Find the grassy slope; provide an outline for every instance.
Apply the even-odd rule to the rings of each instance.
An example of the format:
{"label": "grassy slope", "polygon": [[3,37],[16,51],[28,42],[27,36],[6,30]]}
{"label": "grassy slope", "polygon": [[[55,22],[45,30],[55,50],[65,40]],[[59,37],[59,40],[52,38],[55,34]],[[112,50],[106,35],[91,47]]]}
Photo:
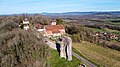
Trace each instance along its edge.
{"label": "grassy slope", "polygon": [[75,48],[71,49],[80,56],[92,63],[98,67],[100,67],[100,65],[96,62],[88,58],[76,49]]}
{"label": "grassy slope", "polygon": [[120,31],[116,30],[114,30],[106,28],[102,29],[96,28],[90,28],[92,31],[97,32],[105,32],[114,33],[115,34],[120,33]]}
{"label": "grassy slope", "polygon": [[111,22],[111,24],[116,25],[120,25],[120,22],[116,22],[115,24],[115,22]]}
{"label": "grassy slope", "polygon": [[111,33],[116,32],[120,32],[120,31],[116,30],[108,29],[109,28],[104,28],[104,31],[111,32]]}
{"label": "grassy slope", "polygon": [[52,49],[50,49],[50,56],[49,60],[50,64],[50,67],[76,67],[80,62],[81,64],[81,61],[77,59],[76,59],[74,56],[72,61],[68,61],[63,58],[60,58],[57,51]]}
{"label": "grassy slope", "polygon": [[104,30],[97,28],[90,28],[92,31],[97,32],[104,32]]}
{"label": "grassy slope", "polygon": [[86,57],[91,59],[97,62],[102,66],[109,67],[120,67],[120,52],[110,49],[107,49],[97,45],[87,42],[82,42],[84,43],[73,43],[73,47],[82,52],[82,53],[86,55]]}

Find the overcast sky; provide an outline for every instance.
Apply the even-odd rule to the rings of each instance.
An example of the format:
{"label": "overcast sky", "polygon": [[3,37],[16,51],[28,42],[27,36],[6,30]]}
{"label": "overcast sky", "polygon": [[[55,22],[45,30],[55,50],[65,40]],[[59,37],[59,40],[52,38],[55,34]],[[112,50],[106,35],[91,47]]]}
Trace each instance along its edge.
{"label": "overcast sky", "polygon": [[77,12],[81,12],[96,11],[120,11],[120,0],[0,0],[0,14],[13,14],[28,13],[40,13],[44,12],[55,13],[70,12],[74,12],[73,11]]}

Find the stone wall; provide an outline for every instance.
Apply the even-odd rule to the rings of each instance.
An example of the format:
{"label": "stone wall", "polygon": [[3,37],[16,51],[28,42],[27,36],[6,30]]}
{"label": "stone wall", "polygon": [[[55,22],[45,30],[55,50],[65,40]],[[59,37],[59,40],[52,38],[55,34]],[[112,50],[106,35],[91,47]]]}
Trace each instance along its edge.
{"label": "stone wall", "polygon": [[54,42],[48,39],[47,40],[47,44],[52,48],[58,51],[61,58],[64,58],[68,60],[69,61],[73,60],[72,59],[72,39],[70,37],[64,36],[60,38],[63,40],[57,42],[60,42],[58,43]]}

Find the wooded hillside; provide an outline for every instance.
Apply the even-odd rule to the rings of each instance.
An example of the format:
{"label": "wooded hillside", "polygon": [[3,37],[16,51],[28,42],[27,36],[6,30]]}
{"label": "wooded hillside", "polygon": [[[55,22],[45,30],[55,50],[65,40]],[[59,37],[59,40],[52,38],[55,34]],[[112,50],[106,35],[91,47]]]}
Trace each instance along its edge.
{"label": "wooded hillside", "polygon": [[[4,16],[0,17],[0,67],[47,67],[47,63],[46,61],[49,53],[49,49],[47,45],[46,45],[43,40],[45,39],[42,36],[38,39],[34,32],[32,30],[26,31],[23,30],[19,28],[19,23],[22,22],[22,21],[24,17],[22,16]],[[47,24],[43,22],[50,22],[46,19],[48,18],[40,18],[41,16],[33,16],[31,17],[30,15],[29,20],[30,18],[33,24],[35,21],[34,21],[35,19],[33,18],[38,18],[40,19],[36,20],[36,21],[36,24],[38,20],[38,24],[39,23]]]}

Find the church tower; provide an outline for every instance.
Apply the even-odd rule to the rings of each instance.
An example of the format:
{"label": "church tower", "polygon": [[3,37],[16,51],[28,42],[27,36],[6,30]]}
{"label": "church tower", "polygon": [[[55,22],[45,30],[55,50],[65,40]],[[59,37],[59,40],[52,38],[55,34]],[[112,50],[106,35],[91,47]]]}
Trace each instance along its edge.
{"label": "church tower", "polygon": [[56,25],[56,21],[55,20],[51,22],[50,25]]}
{"label": "church tower", "polygon": [[24,21],[23,19],[23,28],[24,30],[28,30],[29,28],[29,23],[30,23],[26,17]]}

